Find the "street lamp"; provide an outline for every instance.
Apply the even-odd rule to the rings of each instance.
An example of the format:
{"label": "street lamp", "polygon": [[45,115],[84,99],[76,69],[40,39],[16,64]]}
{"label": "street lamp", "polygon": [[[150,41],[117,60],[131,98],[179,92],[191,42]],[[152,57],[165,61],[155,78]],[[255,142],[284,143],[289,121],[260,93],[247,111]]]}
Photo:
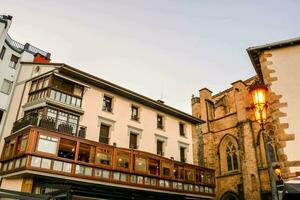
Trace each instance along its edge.
{"label": "street lamp", "polygon": [[250,90],[249,92],[253,102],[253,107],[255,115],[256,120],[260,123],[261,127],[260,133],[261,131],[263,139],[266,153],[268,169],[269,177],[269,179],[271,187],[272,199],[274,200],[278,200],[278,198],[276,184],[274,177],[271,159],[270,154],[270,141],[265,132],[264,125],[267,119],[267,108],[268,104],[267,99],[268,89],[265,85],[261,84],[255,84]]}

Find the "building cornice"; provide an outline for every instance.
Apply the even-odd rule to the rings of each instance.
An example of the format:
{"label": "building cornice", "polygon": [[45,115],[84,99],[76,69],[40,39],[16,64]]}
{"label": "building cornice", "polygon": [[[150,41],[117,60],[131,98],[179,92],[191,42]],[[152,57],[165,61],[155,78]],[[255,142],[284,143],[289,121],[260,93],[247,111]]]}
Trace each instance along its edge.
{"label": "building cornice", "polygon": [[265,51],[270,50],[282,48],[291,46],[298,45],[300,44],[300,37],[298,37],[296,38],[290,39],[267,44],[258,46],[250,47],[246,49],[247,52],[249,56],[253,66],[260,80],[263,81],[263,77],[261,69],[261,65],[259,59],[260,54]]}

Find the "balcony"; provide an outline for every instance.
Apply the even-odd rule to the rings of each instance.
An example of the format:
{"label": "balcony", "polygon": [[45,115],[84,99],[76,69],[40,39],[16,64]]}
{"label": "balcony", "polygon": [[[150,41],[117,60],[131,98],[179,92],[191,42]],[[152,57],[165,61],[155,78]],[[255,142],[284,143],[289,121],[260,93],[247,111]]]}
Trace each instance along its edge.
{"label": "balcony", "polygon": [[78,137],[85,138],[86,134],[86,127],[78,125],[77,124],[58,119],[44,115],[40,115],[36,113],[32,113],[14,122],[12,130],[12,134],[28,126],[34,126],[38,127],[52,131],[54,131],[69,135],[77,136]]}
{"label": "balcony", "polygon": [[[108,183],[115,186],[137,189],[153,191],[160,191],[197,197],[213,198],[215,185],[214,170],[176,161],[157,155],[137,150],[124,148],[120,148],[76,137],[71,134],[61,134],[57,131],[48,131],[39,126],[34,127],[27,127],[5,138],[5,143],[1,160],[1,164],[0,174],[5,177],[14,176],[14,174],[20,174],[17,176],[25,176],[29,173],[35,175],[40,174],[53,177],[67,179],[76,178],[83,182],[96,181],[96,184],[103,185]],[[38,120],[35,117],[25,122],[36,124]]]}

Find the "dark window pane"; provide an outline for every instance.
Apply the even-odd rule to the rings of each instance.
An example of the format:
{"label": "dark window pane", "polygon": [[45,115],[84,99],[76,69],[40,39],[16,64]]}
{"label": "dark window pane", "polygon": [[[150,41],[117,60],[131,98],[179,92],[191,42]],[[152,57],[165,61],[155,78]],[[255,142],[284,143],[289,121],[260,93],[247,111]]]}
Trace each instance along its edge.
{"label": "dark window pane", "polygon": [[138,108],[134,106],[132,106],[131,109],[131,119],[137,121],[138,121]]}
{"label": "dark window pane", "polygon": [[106,111],[111,112],[112,110],[112,98],[107,96],[104,96],[103,101],[103,110]]}
{"label": "dark window pane", "polygon": [[137,134],[134,133],[130,133],[130,137],[129,148],[137,149],[138,148],[137,143]]}
{"label": "dark window pane", "polygon": [[100,131],[100,135],[99,142],[102,143],[108,144],[109,142],[109,132],[110,126],[102,124],[101,123]]}
{"label": "dark window pane", "polygon": [[182,162],[186,162],[185,153],[185,148],[184,147],[180,147],[180,161]]}
{"label": "dark window pane", "polygon": [[185,136],[184,129],[184,124],[183,123],[179,123],[179,128],[180,134],[181,136]]}
{"label": "dark window pane", "polygon": [[163,117],[158,115],[157,118],[157,128],[162,129],[163,129]]}
{"label": "dark window pane", "polygon": [[157,154],[163,156],[163,142],[158,140],[157,141]]}
{"label": "dark window pane", "polygon": [[232,164],[231,157],[228,153],[227,155],[227,165],[228,171],[231,171],[232,169]]}

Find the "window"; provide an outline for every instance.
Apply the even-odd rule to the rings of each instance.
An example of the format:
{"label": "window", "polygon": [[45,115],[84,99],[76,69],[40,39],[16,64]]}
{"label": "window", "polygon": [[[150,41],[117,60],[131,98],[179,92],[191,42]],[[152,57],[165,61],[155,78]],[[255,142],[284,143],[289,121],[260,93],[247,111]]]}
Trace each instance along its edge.
{"label": "window", "polygon": [[130,131],[130,135],[129,148],[137,149],[138,148],[137,141],[138,134],[131,132]]}
{"label": "window", "polygon": [[95,147],[87,144],[81,143],[80,143],[78,155],[78,161],[87,162],[87,163],[92,162],[93,162],[92,156],[92,152],[94,152]]}
{"label": "window", "polygon": [[18,58],[19,59],[17,56],[13,55],[12,54],[11,59],[9,65],[11,68],[15,69],[18,62]]}
{"label": "window", "polygon": [[51,90],[50,94],[50,98],[63,103],[77,107],[81,107],[81,99],[59,91],[53,90]]}
{"label": "window", "polygon": [[5,147],[6,145],[5,150],[4,157],[6,158],[12,156],[13,154],[14,147],[15,143],[15,139],[7,142],[6,141]]}
{"label": "window", "polygon": [[97,149],[95,161],[96,164],[111,165],[112,154],[110,150],[104,149]]}
{"label": "window", "polygon": [[174,173],[175,179],[182,180],[184,179],[184,170],[183,166],[174,164]]}
{"label": "window", "polygon": [[58,157],[60,157],[74,160],[75,156],[77,142],[75,141],[70,140],[62,138],[61,137],[60,141],[58,153]]}
{"label": "window", "polygon": [[0,110],[0,123],[1,125],[2,118],[4,114],[4,111],[2,110]]}
{"label": "window", "polygon": [[230,141],[229,141],[226,147],[226,153],[227,169],[228,171],[237,170],[238,168],[238,164],[237,149],[235,145]]}
{"label": "window", "polygon": [[6,79],[4,79],[1,87],[1,92],[2,92],[9,95],[10,93],[12,88],[13,82]]}
{"label": "window", "polygon": [[136,156],[135,158],[134,169],[138,171],[142,171],[146,172],[147,168],[147,164],[146,166],[147,160],[144,158],[138,157]]}
{"label": "window", "polygon": [[164,128],[163,123],[163,116],[159,115],[157,115],[157,128],[162,129]]}
{"label": "window", "polygon": [[138,118],[138,107],[134,106],[131,106],[131,119],[135,121],[136,121],[140,120]]}
{"label": "window", "polygon": [[40,135],[39,138],[37,149],[37,151],[39,151],[52,154],[56,154],[58,140],[59,139],[48,136],[44,135]]}
{"label": "window", "polygon": [[6,48],[3,46],[0,53],[0,59],[3,60],[5,54]]}
{"label": "window", "polygon": [[162,175],[166,177],[170,177],[171,173],[170,174],[171,170],[171,164],[170,163],[162,162]]}
{"label": "window", "polygon": [[17,145],[17,153],[20,153],[25,151],[27,144],[28,139],[28,135],[24,135],[19,137],[18,136]]}
{"label": "window", "polygon": [[163,148],[163,141],[157,140],[157,154],[163,156],[164,155]]}
{"label": "window", "polygon": [[123,152],[117,152],[117,156],[116,160],[117,164],[117,167],[128,169],[129,167],[129,165],[130,161],[129,163],[130,154]]}
{"label": "window", "polygon": [[186,170],[185,171],[185,179],[188,181],[194,181],[195,179],[195,171],[193,170],[188,169]]}
{"label": "window", "polygon": [[270,154],[269,152],[270,156],[271,162],[276,162],[277,161],[276,154],[272,145],[272,144],[269,143],[268,146],[269,144],[269,150]]}
{"label": "window", "polygon": [[180,147],[180,161],[182,162],[186,162],[186,159],[185,154],[186,148],[184,147]]}
{"label": "window", "polygon": [[107,96],[104,96],[103,101],[103,105],[102,109],[103,111],[112,112],[112,98]]}
{"label": "window", "polygon": [[100,129],[100,134],[99,141],[100,143],[109,144],[109,134],[110,126],[103,124],[101,124]]}
{"label": "window", "polygon": [[183,123],[179,123],[179,128],[180,136],[185,136],[185,125]]}
{"label": "window", "polygon": [[150,174],[153,175],[159,175],[159,160],[153,159],[149,159],[148,169]]}

